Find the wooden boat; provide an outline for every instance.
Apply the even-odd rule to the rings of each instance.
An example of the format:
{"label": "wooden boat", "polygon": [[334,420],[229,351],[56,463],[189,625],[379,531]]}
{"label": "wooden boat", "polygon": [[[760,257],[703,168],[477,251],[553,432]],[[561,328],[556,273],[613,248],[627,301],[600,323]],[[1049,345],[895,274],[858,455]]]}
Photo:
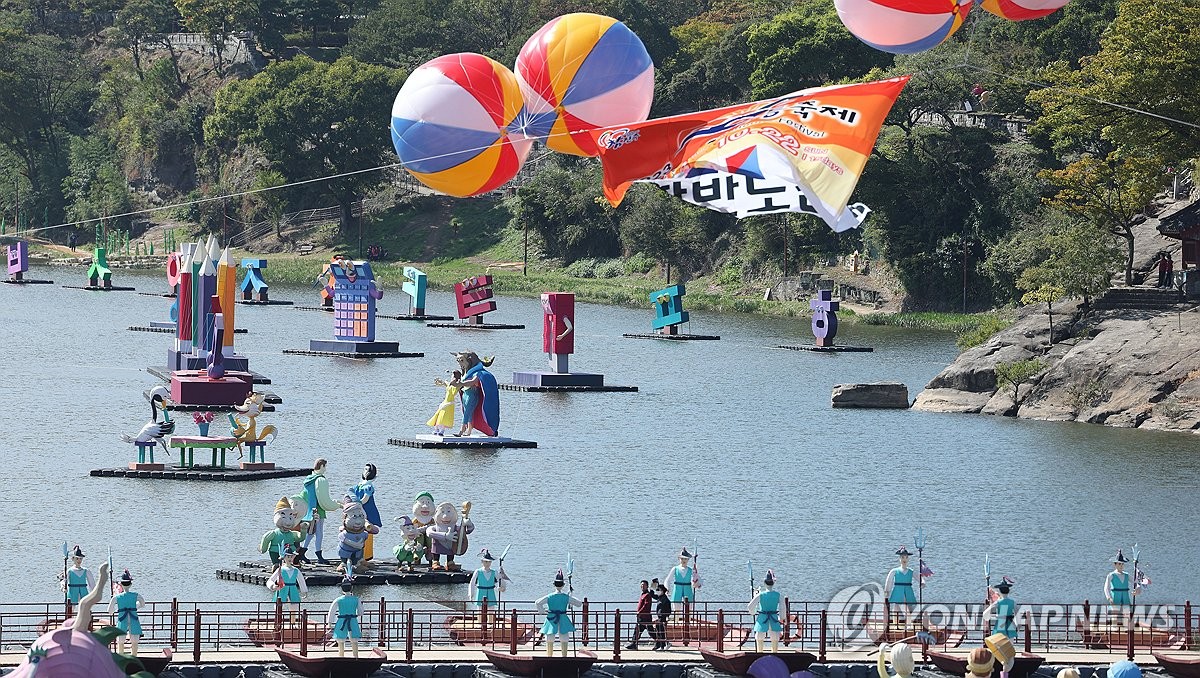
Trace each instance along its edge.
{"label": "wooden boat", "polygon": [[[169,648],[164,648],[161,655],[140,655],[136,658],[141,664],[144,670],[158,677],[162,673],[173,658],[172,650]],[[127,670],[136,670],[136,666],[132,666]]]}
{"label": "wooden boat", "polygon": [[684,620],[676,618],[666,622],[666,638],[669,643],[681,644],[686,641],[692,643],[715,643],[721,635],[723,630],[727,642],[737,643],[743,640],[748,632],[745,628],[736,625],[726,624],[723,629],[715,622],[698,618],[690,618],[685,625]]}
{"label": "wooden boat", "polygon": [[1153,655],[1156,660],[1163,669],[1174,678],[1200,678],[1200,655],[1189,657],[1173,656],[1160,653],[1154,651]]}
{"label": "wooden boat", "polygon": [[[1089,649],[1121,649],[1128,647],[1129,633],[1121,624],[1102,624],[1094,623],[1086,624],[1079,620],[1076,627],[1082,638],[1084,646]],[[1183,648],[1184,638],[1170,629],[1154,628],[1142,624],[1134,627],[1133,638],[1134,648],[1151,649],[1155,648],[1177,650]]]}
{"label": "wooden boat", "polygon": [[[512,631],[511,620],[490,615],[487,631],[482,626],[478,616],[456,616],[446,617],[444,625],[452,640],[458,645],[473,644],[493,644],[506,645],[511,643]],[[516,627],[516,643],[525,644],[533,637],[537,629],[534,625],[518,623]]]}
{"label": "wooden boat", "polygon": [[719,652],[701,649],[700,653],[707,662],[720,672],[741,676],[748,675],[751,665],[760,658],[771,656],[781,659],[786,665],[789,674],[808,669],[817,659],[816,655],[806,652],[783,651],[778,653],[756,652]]}
{"label": "wooden boat", "polygon": [[[248,619],[243,627],[251,640],[256,646],[287,645],[301,645],[302,636],[298,621],[294,623],[288,622],[286,615],[277,632],[275,619],[272,617]],[[325,639],[328,629],[326,624],[309,619],[305,640],[308,644],[320,647],[325,645]]]}
{"label": "wooden boat", "polygon": [[598,658],[595,653],[585,650],[576,650],[574,655],[565,657],[557,656],[547,656],[543,653],[523,654],[510,654],[505,651],[498,651],[485,648],[481,650],[496,668],[506,673],[533,678],[577,678],[587,672]]}
{"label": "wooden boat", "polygon": [[[927,654],[934,665],[942,671],[955,676],[965,676],[967,672],[968,657],[965,655],[948,653],[935,650],[928,650]],[[1016,655],[1013,666],[1009,673],[1009,678],[1026,678],[1036,672],[1044,661],[1044,657],[1033,654],[1020,652]],[[996,662],[992,674],[993,678],[1000,678],[1002,670],[1001,662]]]}
{"label": "wooden boat", "polygon": [[388,656],[379,648],[374,648],[363,656],[361,649],[358,659],[351,656],[342,657],[320,653],[312,653],[307,656],[279,647],[275,647],[281,661],[292,671],[309,678],[367,678],[380,669]]}
{"label": "wooden boat", "polygon": [[[891,644],[903,641],[915,644],[913,637],[919,631],[923,631],[932,635],[935,641],[932,645],[947,647],[958,647],[965,638],[966,632],[959,630],[951,631],[943,627],[931,626],[918,628],[914,625],[907,625],[902,622],[886,623],[882,620],[871,620],[866,622],[866,630],[872,640],[877,644],[885,642]],[[794,620],[797,625],[800,620]]]}

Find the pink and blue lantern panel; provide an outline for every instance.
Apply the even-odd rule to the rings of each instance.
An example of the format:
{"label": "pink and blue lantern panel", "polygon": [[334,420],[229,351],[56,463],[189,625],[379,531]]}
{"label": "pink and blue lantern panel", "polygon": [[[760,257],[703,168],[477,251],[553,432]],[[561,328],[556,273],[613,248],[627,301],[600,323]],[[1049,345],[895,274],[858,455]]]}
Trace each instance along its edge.
{"label": "pink and blue lantern panel", "polygon": [[458,53],[436,58],[416,69],[408,78],[394,101],[391,117],[391,137],[400,161],[412,176],[428,187],[451,196],[466,197],[494,190],[514,177],[524,163],[532,142],[518,134],[513,134],[523,103],[515,76],[507,67],[485,56],[471,53]]}
{"label": "pink and blue lantern panel", "polygon": [[1067,4],[1068,0],[982,0],[981,7],[986,11],[1002,18],[1015,21],[1038,19],[1053,13]]}
{"label": "pink and blue lantern panel", "polygon": [[16,276],[25,272],[28,270],[28,245],[26,241],[20,240],[7,246],[7,271],[10,276]]}
{"label": "pink and blue lantern panel", "polygon": [[585,130],[639,122],[647,119],[653,99],[654,65],[642,41],[621,22],[610,17],[588,13],[574,13],[561,16],[547,23],[525,43],[516,61],[516,76],[526,104],[520,127],[525,135],[545,140],[548,147],[556,151],[581,156],[596,156],[599,150]]}
{"label": "pink and blue lantern panel", "polygon": [[896,54],[913,54],[933,48],[945,41],[959,28],[967,16],[973,0],[835,0],[835,6],[842,23],[856,38],[879,50]]}

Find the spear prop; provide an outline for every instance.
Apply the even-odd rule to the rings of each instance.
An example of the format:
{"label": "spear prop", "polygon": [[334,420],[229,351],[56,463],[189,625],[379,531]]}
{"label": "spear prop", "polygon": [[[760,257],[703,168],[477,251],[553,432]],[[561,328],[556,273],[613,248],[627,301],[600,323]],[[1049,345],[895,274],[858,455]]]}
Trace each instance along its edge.
{"label": "spear prop", "polygon": [[112,558],[111,547],[108,547],[107,561],[108,565],[109,595],[112,596],[114,591],[113,559]]}
{"label": "spear prop", "polygon": [[692,570],[692,598],[691,602],[695,603],[697,591],[700,580],[698,558],[698,544],[697,540],[693,539],[692,544],[693,567]]}
{"label": "spear prop", "polygon": [[[751,600],[755,596],[754,584],[754,580],[752,562],[747,560],[746,565],[747,569]],[[739,651],[741,649],[753,633],[748,633],[742,639],[738,646]]]}
{"label": "spear prop", "polygon": [[569,593],[573,593],[573,583],[572,581],[574,565],[574,561],[569,552],[567,554],[567,573],[568,585]]}
{"label": "spear prop", "polygon": [[923,554],[923,550],[925,546],[925,535],[922,527],[918,527],[916,535],[914,537],[914,544],[918,552],[918,566],[917,570],[918,588],[918,610],[923,606],[923,597],[924,579],[922,575],[924,569]]}
{"label": "spear prop", "polygon": [[504,560],[511,548],[511,544],[508,544],[502,552],[499,558],[499,570],[497,578],[498,579],[496,593],[498,603],[500,601],[501,591],[501,582],[509,579],[504,570]]}
{"label": "spear prop", "polygon": [[1140,547],[1135,543],[1132,549],[1133,563],[1133,574],[1131,578],[1133,582],[1130,593],[1131,595],[1131,615],[1136,604],[1136,600],[1139,583],[1139,568],[1138,566],[1140,554]]}
{"label": "spear prop", "polygon": [[67,542],[62,543],[63,565],[63,576],[64,606],[65,608],[69,602],[69,582],[67,578],[67,567],[69,552],[69,548]]}
{"label": "spear prop", "polygon": [[991,566],[989,554],[985,554],[984,568],[985,586],[985,600],[984,602],[985,608],[989,601],[991,588],[990,583]]}

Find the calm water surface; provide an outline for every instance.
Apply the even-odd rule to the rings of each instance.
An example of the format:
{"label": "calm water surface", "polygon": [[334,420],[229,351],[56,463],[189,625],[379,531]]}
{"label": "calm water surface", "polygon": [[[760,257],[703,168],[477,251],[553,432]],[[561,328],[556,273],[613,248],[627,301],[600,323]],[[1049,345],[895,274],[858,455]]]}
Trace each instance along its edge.
{"label": "calm water surface", "polygon": [[[502,298],[493,321],[526,323],[526,331],[469,332],[380,319],[377,337],[426,354],[424,358],[370,361],[283,355],[281,350],[332,336],[329,315],[283,307],[237,307],[237,348],[285,400],[278,412],[262,417],[282,432],[269,449],[273,461],[305,467],[318,455],[330,459],[328,475],[335,493],[356,482],[364,461],[378,464],[377,497],[387,523],[377,543],[388,549],[399,539],[390,518],[408,512],[415,494],[428,489],[438,501],[473,501],[476,529],[470,545],[498,552],[510,543],[511,600],[541,596],[569,550],[576,560],[575,589],[594,599],[628,598],[640,578],[664,575],[681,546],[697,541],[708,600],[746,597],[745,560],[774,568],[792,599],[823,600],[847,585],[880,579],[893,564],[892,552],[922,525],[928,536],[927,559],[935,572],[925,598],[947,600],[981,597],[983,553],[991,554],[994,574],[1015,577],[1014,597],[1028,602],[1096,600],[1115,549],[1140,542],[1154,582],[1142,601],[1196,599],[1199,464],[1194,437],[978,416],[895,411],[840,411],[829,408],[830,387],[841,382],[899,380],[914,394],[957,354],[949,334],[857,326],[843,327],[845,342],[875,346],[875,353],[827,356],[769,349],[779,343],[812,341],[807,322],[694,313],[691,332],[721,334],[721,342],[668,342],[622,339],[621,332],[649,331],[650,310],[579,306],[574,369],[604,372],[611,383],[638,385],[640,394],[546,394],[502,392],[502,433],[538,441],[538,450],[430,451],[387,446],[386,439],[421,433],[444,393],[430,382],[451,366],[453,349],[498,356],[493,370],[503,382],[513,370],[541,368],[540,309],[537,300]],[[53,286],[0,286],[0,427],[4,464],[0,487],[6,525],[0,536],[0,602],[54,600],[61,542],[81,543],[94,568],[110,545],[118,568],[129,567],[148,599],[266,600],[266,589],[214,579],[215,570],[254,556],[278,497],[300,491],[300,478],[244,483],[207,483],[90,478],[89,469],[126,464],[136,452],[117,436],[137,433],[151,412],[141,393],[158,382],[143,368],[164,362],[169,335],[126,331],[127,326],[167,318],[170,300],[127,293],[92,293]],[[393,587],[368,593],[396,598],[466,596],[465,587]],[[162,276],[121,273],[117,281],[150,292],[166,287]],[[312,303],[312,290],[272,285],[272,297]],[[40,269],[33,275],[78,284],[83,270]],[[399,291],[387,289],[381,312],[406,312]],[[450,313],[452,297],[433,292],[429,312]],[[326,529],[327,552],[336,551],[334,520]],[[184,418],[178,432],[193,433],[194,425]]]}

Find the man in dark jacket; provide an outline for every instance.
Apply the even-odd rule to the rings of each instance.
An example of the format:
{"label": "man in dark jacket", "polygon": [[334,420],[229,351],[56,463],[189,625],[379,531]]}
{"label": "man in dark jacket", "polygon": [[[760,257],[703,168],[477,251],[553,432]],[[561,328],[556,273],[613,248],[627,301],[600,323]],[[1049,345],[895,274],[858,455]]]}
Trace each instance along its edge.
{"label": "man in dark jacket", "polygon": [[666,636],[666,623],[672,612],[672,604],[665,586],[659,583],[656,589],[656,594],[652,596],[656,603],[656,611],[658,619],[656,626],[657,634],[652,634],[656,642],[653,650],[664,650],[668,648]]}
{"label": "man in dark jacket", "polygon": [[652,604],[653,600],[648,581],[642,579],[640,583],[641,589],[636,610],[637,625],[632,640],[624,649],[633,650],[638,650],[641,633],[645,630],[651,638],[655,640],[655,630],[653,625]]}

